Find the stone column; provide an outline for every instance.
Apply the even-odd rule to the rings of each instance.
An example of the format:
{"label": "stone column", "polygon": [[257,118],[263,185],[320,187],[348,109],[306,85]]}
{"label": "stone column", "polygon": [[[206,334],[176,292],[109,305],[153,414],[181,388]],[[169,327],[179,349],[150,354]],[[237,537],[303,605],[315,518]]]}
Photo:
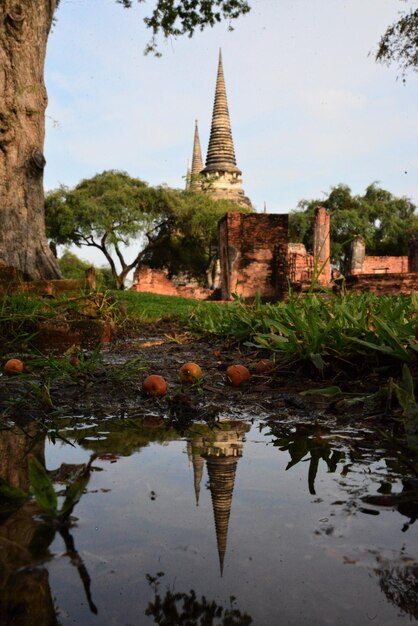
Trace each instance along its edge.
{"label": "stone column", "polygon": [[323,285],[328,285],[330,282],[330,215],[324,207],[317,207],[315,211],[314,230],[314,235],[313,250],[315,262],[317,279],[318,284]]}
{"label": "stone column", "polygon": [[410,235],[409,241],[408,260],[408,272],[418,273],[418,233],[413,233],[415,234]]}
{"label": "stone column", "polygon": [[351,243],[350,250],[350,254],[349,275],[355,275],[363,273],[363,266],[365,258],[365,242],[364,238],[360,235],[356,235]]}

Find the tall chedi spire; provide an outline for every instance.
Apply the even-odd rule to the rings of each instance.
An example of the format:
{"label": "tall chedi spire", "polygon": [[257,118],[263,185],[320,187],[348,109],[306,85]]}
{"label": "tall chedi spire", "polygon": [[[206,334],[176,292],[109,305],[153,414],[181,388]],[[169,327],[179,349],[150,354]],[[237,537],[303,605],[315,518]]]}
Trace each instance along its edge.
{"label": "tall chedi spire", "polygon": [[227,100],[222,60],[222,55],[220,50],[214,103],[210,136],[205,168],[201,172],[204,177],[203,188],[213,194],[215,198],[232,200],[243,206],[252,207],[249,199],[245,197],[242,187],[241,171],[237,167]]}

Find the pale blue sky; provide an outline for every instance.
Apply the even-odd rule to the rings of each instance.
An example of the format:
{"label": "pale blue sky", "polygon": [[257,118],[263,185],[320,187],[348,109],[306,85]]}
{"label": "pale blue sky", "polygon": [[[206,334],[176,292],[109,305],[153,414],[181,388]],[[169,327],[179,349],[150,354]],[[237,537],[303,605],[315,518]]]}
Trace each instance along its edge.
{"label": "pale blue sky", "polygon": [[121,169],[152,184],[166,183],[174,187],[183,187],[187,161],[191,156],[195,117],[198,121],[204,158],[209,136],[219,46],[221,47],[237,162],[243,173],[244,190],[257,210],[262,211],[265,200],[269,212],[287,212],[295,207],[300,199],[318,197],[340,182],[348,184],[355,193],[361,193],[374,180],[396,195],[407,195],[418,205],[418,74],[409,75],[406,85],[396,79],[396,69],[375,64],[372,54],[382,33],[403,9],[417,3],[394,0],[251,0],[252,12],[234,23],[234,32],[228,32],[226,23],[189,38],[161,42],[162,59],[142,55],[149,36],[141,20],[151,2],[126,10],[112,0],[62,0],[48,50],[45,74],[50,103],[47,111],[45,184],[48,190],[62,183],[70,186],[105,169]]}

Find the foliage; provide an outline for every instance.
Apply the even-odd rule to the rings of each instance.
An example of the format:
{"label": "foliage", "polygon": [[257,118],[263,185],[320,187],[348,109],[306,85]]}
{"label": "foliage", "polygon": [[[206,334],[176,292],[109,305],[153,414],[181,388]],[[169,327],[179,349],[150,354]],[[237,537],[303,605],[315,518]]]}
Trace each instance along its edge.
{"label": "foliage", "polygon": [[208,194],[188,190],[178,192],[179,202],[172,206],[172,218],[163,226],[155,243],[149,252],[145,254],[144,259],[151,267],[158,268],[166,267],[170,275],[175,275],[184,272],[197,278],[202,278],[209,265],[213,249],[217,246],[217,229],[218,221],[228,212],[248,212],[247,208],[241,207],[231,201],[214,199]]}
{"label": "foliage", "polygon": [[397,63],[403,81],[405,82],[405,76],[409,70],[418,71],[418,9],[411,8],[409,12],[404,12],[401,18],[387,28],[380,40],[376,56],[376,61],[388,64]]}
{"label": "foliage", "polygon": [[418,351],[415,335],[417,324],[418,297],[416,293],[409,297],[377,296],[371,293],[358,294],[350,293],[339,296],[331,293],[296,295],[291,292],[287,301],[274,304],[263,304],[258,300],[251,306],[238,301],[229,307],[219,307],[214,311],[197,310],[191,321],[195,328],[245,341],[250,345],[276,354],[276,359],[280,364],[312,363],[318,371],[323,372],[332,364],[338,363],[338,369],[357,364],[366,367],[388,366],[398,363],[408,363],[416,360]]}
{"label": "foliage", "polygon": [[[153,34],[145,49],[145,53],[153,53],[157,56],[162,56],[157,47],[158,34],[162,33],[165,38],[186,35],[191,38],[196,30],[202,31],[208,26],[212,27],[224,20],[229,20],[229,30],[233,30],[230,21],[251,11],[247,0],[155,0],[154,7],[150,15],[145,16],[143,21]],[[134,0],[115,0],[125,8],[131,8]],[[57,8],[61,0],[56,0]],[[143,3],[147,0],[138,0],[139,3]]]}
{"label": "foliage", "polygon": [[374,183],[368,186],[364,195],[352,195],[351,189],[342,183],[332,188],[326,199],[301,200],[296,210],[289,214],[289,236],[291,241],[302,242],[311,250],[313,245],[313,229],[315,208],[322,205],[331,213],[331,261],[342,267],[348,255],[350,243],[355,235],[361,235],[365,239],[367,255],[394,255],[407,254],[408,235],[412,232],[418,230],[418,218],[415,205],[406,197],[397,198]]}

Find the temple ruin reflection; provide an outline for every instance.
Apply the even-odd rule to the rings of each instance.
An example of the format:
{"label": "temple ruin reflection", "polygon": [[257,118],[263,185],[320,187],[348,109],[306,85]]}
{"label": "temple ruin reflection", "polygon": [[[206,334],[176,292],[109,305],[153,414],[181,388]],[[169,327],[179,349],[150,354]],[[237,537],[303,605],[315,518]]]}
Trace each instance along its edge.
{"label": "temple ruin reflection", "polygon": [[221,577],[223,573],[228,531],[237,464],[243,453],[244,435],[251,429],[249,424],[234,421],[220,423],[217,430],[203,426],[199,426],[196,432],[190,431],[187,446],[188,455],[193,467],[195,496],[197,505],[199,504],[201,480],[205,461],[209,480],[209,488],[211,495],[215,525]]}

